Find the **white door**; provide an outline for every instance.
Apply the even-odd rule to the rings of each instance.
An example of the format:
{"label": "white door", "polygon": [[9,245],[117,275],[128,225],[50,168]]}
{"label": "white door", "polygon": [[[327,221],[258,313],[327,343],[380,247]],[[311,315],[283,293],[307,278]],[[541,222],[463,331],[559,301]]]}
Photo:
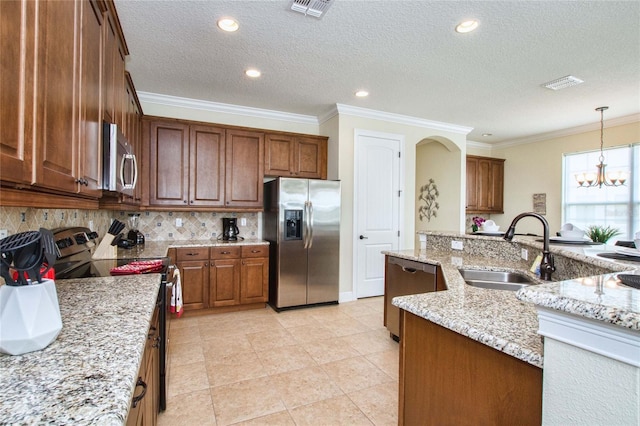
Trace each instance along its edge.
{"label": "white door", "polygon": [[401,186],[401,169],[400,154],[404,141],[404,136],[375,132],[356,130],[354,155],[355,180],[354,184],[355,198],[354,214],[355,218],[354,229],[355,233],[354,252],[354,291],[357,298],[384,295],[384,259],[383,250],[398,250],[400,240]]}

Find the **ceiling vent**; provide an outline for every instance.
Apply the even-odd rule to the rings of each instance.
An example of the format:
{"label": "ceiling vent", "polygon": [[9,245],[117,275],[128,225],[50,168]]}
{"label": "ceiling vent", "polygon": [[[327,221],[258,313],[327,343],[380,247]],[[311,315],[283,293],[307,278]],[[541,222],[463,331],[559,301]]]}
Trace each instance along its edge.
{"label": "ceiling vent", "polygon": [[544,87],[553,90],[560,90],[569,87],[577,85],[583,83],[584,81],[576,77],[570,75],[564,77],[553,80],[542,85]]}
{"label": "ceiling vent", "polygon": [[305,15],[309,15],[317,18],[321,18],[326,12],[332,4],[333,0],[293,0],[291,7],[291,10],[301,13]]}

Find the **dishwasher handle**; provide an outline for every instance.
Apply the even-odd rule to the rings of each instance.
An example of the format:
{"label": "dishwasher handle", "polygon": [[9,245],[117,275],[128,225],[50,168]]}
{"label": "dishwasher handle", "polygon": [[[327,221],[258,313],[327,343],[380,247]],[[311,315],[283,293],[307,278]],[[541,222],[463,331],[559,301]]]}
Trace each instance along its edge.
{"label": "dishwasher handle", "polygon": [[435,275],[437,272],[437,265],[426,263],[400,258],[393,256],[389,256],[387,261],[391,264],[395,264],[401,267],[404,272],[413,273],[420,271],[426,273]]}

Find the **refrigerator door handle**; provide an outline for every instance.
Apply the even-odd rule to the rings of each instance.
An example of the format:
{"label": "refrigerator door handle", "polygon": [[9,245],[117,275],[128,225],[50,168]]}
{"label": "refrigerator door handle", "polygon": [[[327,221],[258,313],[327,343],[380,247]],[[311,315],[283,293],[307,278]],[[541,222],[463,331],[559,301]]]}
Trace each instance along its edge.
{"label": "refrigerator door handle", "polygon": [[309,202],[305,200],[303,215],[304,215],[303,222],[303,231],[304,249],[307,249],[309,245]]}
{"label": "refrigerator door handle", "polygon": [[309,223],[309,241],[308,246],[309,250],[312,246],[313,242],[313,206],[312,202],[309,202],[309,209],[308,207],[309,213],[308,217]]}

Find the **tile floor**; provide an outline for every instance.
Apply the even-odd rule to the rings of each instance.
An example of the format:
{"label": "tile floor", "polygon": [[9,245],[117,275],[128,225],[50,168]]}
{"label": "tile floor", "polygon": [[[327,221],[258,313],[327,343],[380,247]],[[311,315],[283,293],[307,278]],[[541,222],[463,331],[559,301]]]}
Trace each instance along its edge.
{"label": "tile floor", "polygon": [[233,313],[179,318],[170,322],[168,403],[167,410],[158,416],[159,426],[219,425],[397,425],[398,373],[398,344],[392,340],[383,325],[383,297],[377,297],[335,305],[294,310],[277,313],[270,308]]}

